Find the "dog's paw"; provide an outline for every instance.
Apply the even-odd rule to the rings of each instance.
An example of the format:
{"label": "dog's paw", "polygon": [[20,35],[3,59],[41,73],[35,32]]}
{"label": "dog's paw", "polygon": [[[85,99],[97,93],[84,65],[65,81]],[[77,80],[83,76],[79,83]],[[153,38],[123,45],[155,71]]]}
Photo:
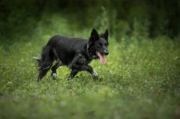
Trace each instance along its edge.
{"label": "dog's paw", "polygon": [[58,79],[57,78],[57,74],[56,73],[52,73],[52,75],[51,75],[54,80]]}
{"label": "dog's paw", "polygon": [[93,77],[93,79],[98,80],[98,76],[97,72],[93,71],[92,75]]}

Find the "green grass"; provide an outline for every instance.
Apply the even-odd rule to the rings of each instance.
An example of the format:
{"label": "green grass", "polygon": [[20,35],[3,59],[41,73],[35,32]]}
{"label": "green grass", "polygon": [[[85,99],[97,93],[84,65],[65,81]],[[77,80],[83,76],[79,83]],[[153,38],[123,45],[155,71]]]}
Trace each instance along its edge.
{"label": "green grass", "polygon": [[115,40],[112,36],[109,38],[110,42],[109,50],[110,54],[107,58],[108,63],[102,66],[98,60],[93,61],[90,65],[99,73],[99,81],[94,81],[91,76],[91,75],[85,72],[81,72],[72,80],[68,82],[66,80],[70,71],[67,67],[60,67],[58,70],[58,80],[52,80],[49,72],[40,83],[36,82],[38,73],[32,57],[40,55],[41,49],[46,43],[50,37],[56,34],[61,34],[69,36],[81,37],[88,38],[91,30],[87,29],[80,31],[71,30],[71,26],[63,19],[56,16],[52,16],[51,20],[47,20],[47,18],[39,23],[30,36],[25,34],[24,36],[14,35],[11,40],[2,37],[2,42],[0,45],[0,119],[18,119],[25,118],[29,119],[36,118],[43,119],[54,118],[52,119],[66,118],[81,119],[79,118],[106,119],[166,119],[179,118],[180,98],[180,46],[178,41],[174,41],[166,37],[160,37],[154,40],[146,39],[139,41],[135,38],[128,39],[126,38],[122,38],[122,42],[115,42]]}

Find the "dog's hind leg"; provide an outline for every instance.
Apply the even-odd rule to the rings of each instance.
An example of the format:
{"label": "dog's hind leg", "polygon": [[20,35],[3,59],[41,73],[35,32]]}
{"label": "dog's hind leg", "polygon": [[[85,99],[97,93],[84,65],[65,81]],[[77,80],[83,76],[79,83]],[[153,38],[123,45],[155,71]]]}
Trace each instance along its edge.
{"label": "dog's hind leg", "polygon": [[57,79],[57,72],[56,71],[58,67],[62,65],[61,61],[57,61],[55,65],[51,68],[52,72],[51,75],[53,79]]}

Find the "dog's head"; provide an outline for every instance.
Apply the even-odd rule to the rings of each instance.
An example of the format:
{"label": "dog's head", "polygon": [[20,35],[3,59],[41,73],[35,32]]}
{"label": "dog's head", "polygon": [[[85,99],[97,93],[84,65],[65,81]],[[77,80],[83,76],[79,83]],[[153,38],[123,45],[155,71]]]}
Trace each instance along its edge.
{"label": "dog's head", "polygon": [[104,30],[106,31],[102,34],[100,36],[97,31],[94,28],[91,33],[91,35],[88,42],[88,51],[90,56],[94,59],[95,59],[99,58],[102,64],[105,64],[106,62],[105,55],[108,55],[109,53],[107,48],[109,44],[108,39],[108,30]]}

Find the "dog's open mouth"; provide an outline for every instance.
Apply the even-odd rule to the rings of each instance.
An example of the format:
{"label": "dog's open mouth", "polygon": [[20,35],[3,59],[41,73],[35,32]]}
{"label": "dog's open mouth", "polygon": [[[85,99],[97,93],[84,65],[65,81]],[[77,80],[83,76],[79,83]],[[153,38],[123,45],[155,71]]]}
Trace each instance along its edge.
{"label": "dog's open mouth", "polygon": [[100,60],[101,64],[106,64],[107,62],[106,58],[101,54],[98,52],[96,52],[96,53]]}

